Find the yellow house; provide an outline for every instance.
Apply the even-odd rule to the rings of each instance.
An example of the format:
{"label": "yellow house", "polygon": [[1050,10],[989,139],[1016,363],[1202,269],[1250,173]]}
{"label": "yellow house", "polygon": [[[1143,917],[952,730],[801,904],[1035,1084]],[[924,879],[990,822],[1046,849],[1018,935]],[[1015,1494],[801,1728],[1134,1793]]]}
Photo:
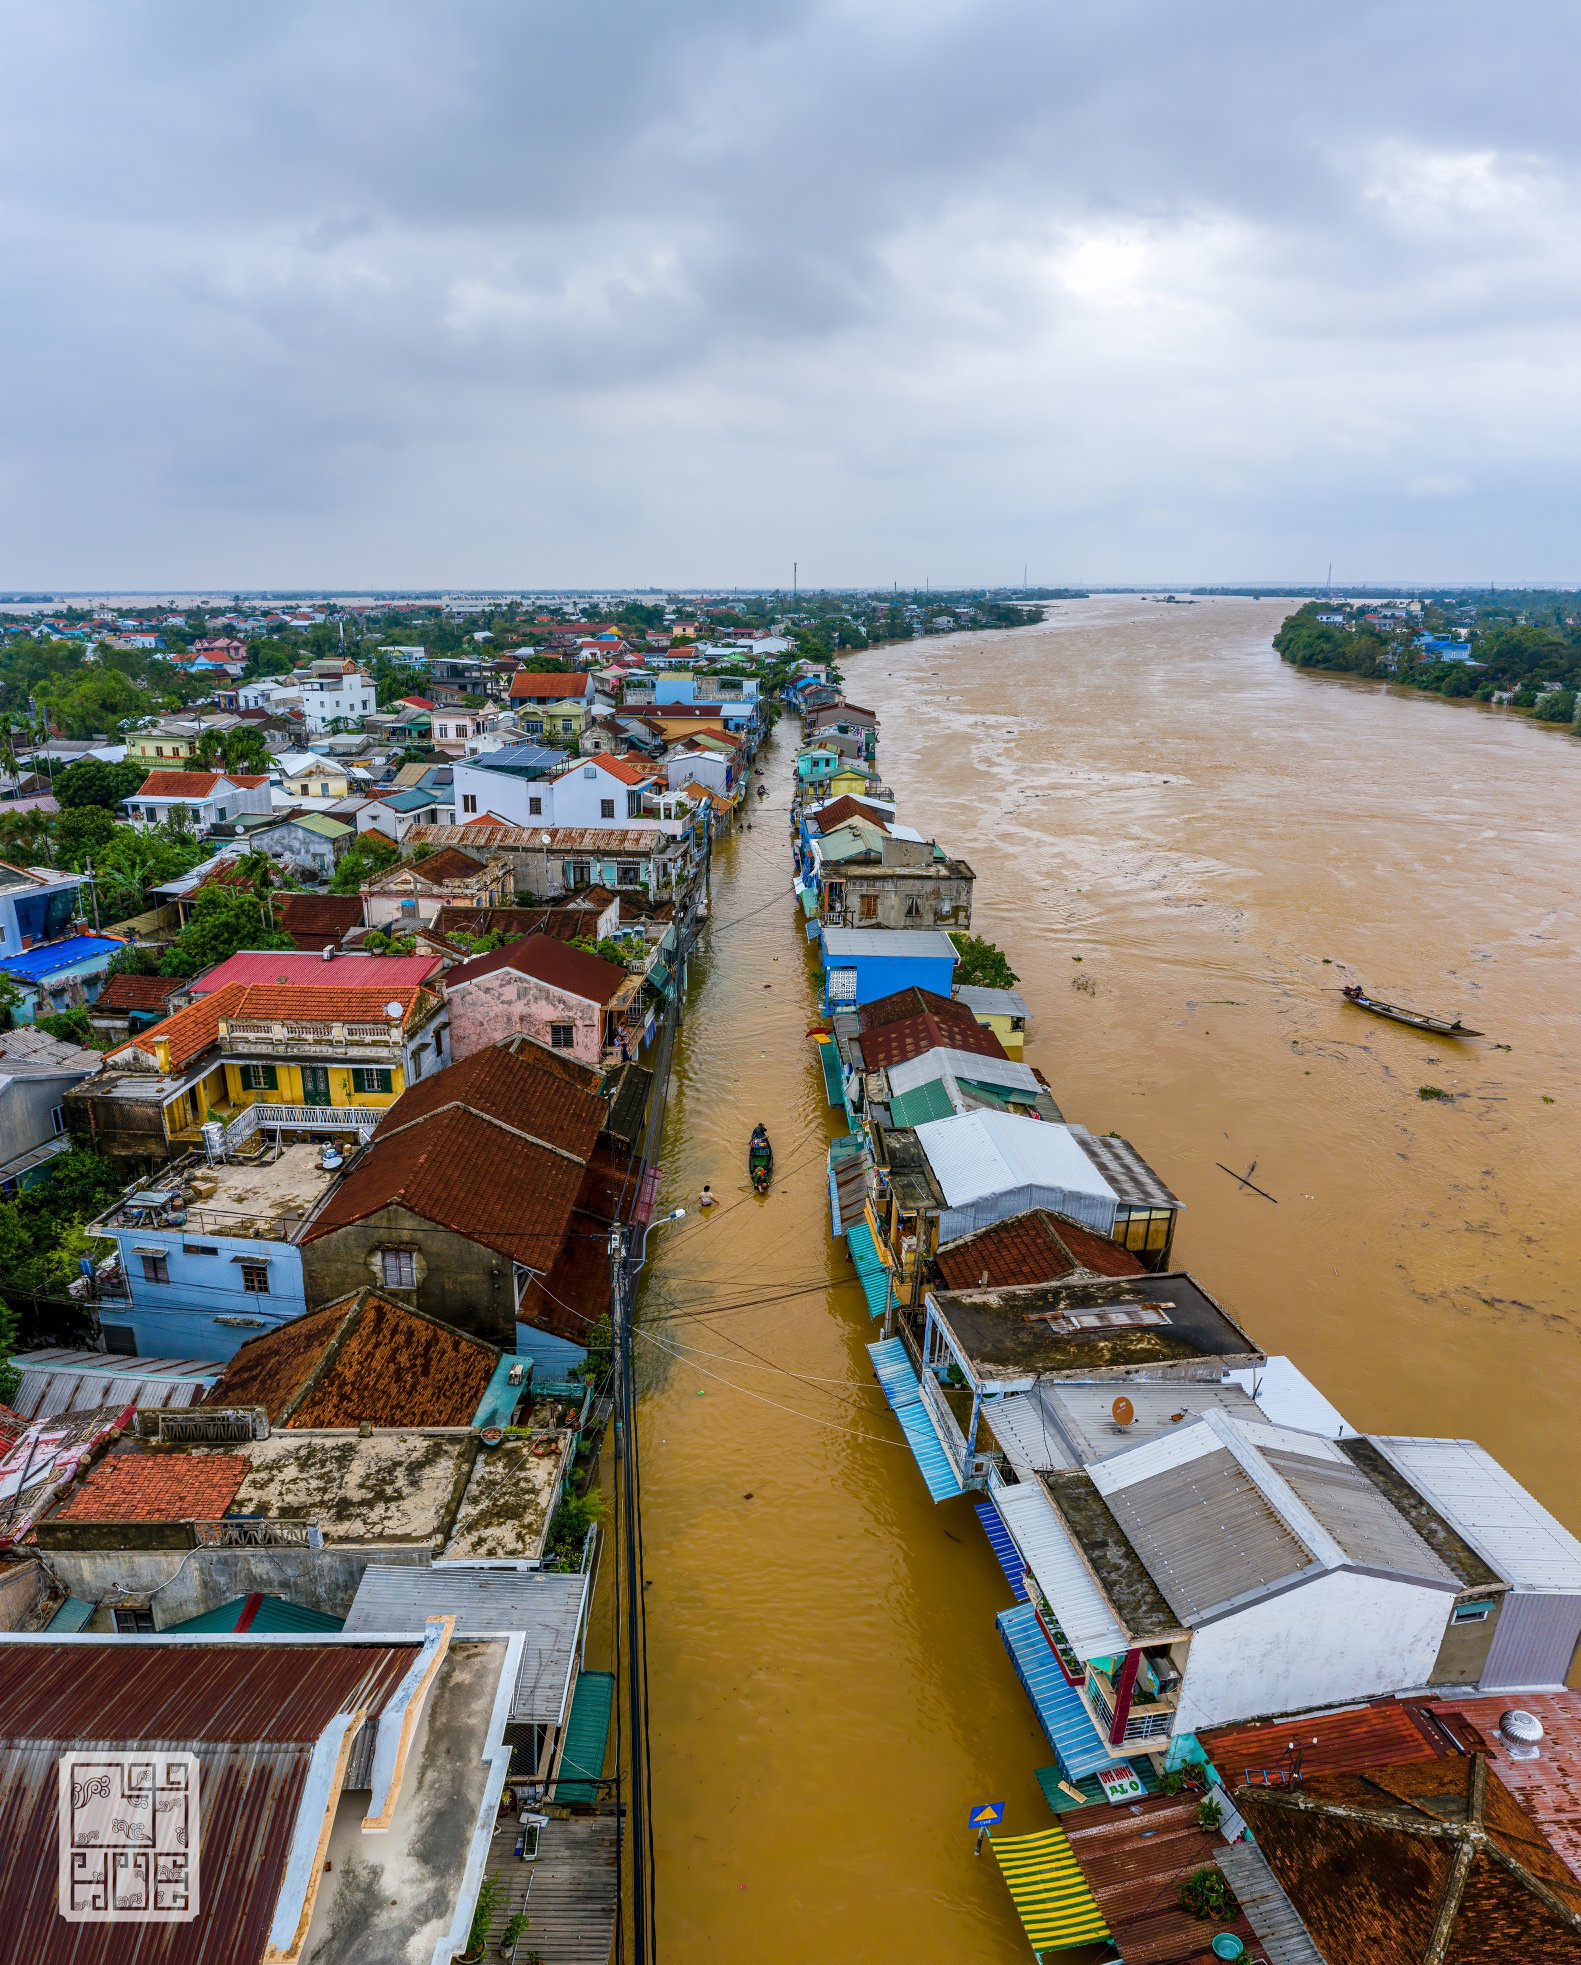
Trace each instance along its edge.
{"label": "yellow house", "polygon": [[165,1141],[172,1147],[195,1144],[205,1121],[218,1121],[240,1137],[263,1129],[313,1133],[366,1132],[415,1079],[448,1063],[448,1009],[441,999],[420,986],[342,987],[327,984],[227,985],[165,1018],[109,1054],[106,1066],[151,1075],[150,1096],[160,1100]]}
{"label": "yellow house", "polygon": [[1019,1060],[1023,1055],[1027,1025],[1031,1014],[1025,999],[1015,990],[962,985],[956,985],[954,992],[955,999],[971,1012],[978,1024],[992,1031],[1008,1055]]}
{"label": "yellow house", "polygon": [[836,769],[828,781],[830,796],[837,797],[847,794],[855,797],[870,796],[876,786],[876,781],[868,771],[852,765],[845,765]]}
{"label": "yellow house", "polygon": [[279,762],[282,773],[281,788],[292,799],[344,799],[354,790],[353,780],[341,764],[313,753],[295,752],[282,757]]}
{"label": "yellow house", "polygon": [[196,755],[197,739],[193,736],[160,729],[131,732],[126,739],[127,760],[155,768],[161,764],[168,768],[190,760]]}

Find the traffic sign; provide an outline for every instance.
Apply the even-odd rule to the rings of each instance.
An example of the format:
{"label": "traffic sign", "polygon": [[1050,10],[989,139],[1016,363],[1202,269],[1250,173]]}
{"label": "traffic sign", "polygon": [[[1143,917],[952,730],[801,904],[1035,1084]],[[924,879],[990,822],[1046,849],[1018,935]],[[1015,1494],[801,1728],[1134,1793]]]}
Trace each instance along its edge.
{"label": "traffic sign", "polygon": [[970,1825],[976,1828],[984,1828],[996,1825],[1002,1821],[1005,1811],[1005,1804],[992,1802],[978,1805],[970,1812]]}

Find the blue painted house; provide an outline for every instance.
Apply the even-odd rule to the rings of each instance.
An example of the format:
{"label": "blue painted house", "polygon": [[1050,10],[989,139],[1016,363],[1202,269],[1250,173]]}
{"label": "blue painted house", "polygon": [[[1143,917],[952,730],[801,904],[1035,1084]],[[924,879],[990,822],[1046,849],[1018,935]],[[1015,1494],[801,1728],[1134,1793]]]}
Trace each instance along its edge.
{"label": "blue painted house", "polygon": [[91,1226],[89,1232],[117,1243],[126,1295],[101,1301],[101,1320],[110,1348],[155,1356],[227,1360],[244,1342],[303,1314],[307,1308],[299,1236],[337,1176],[320,1165],[321,1147],[299,1141],[260,1162],[208,1164],[198,1157],[175,1163],[130,1191]]}
{"label": "blue painted house", "polygon": [[820,936],[823,1013],[858,1007],[913,985],[949,997],[958,956],[950,937],[941,930],[904,930],[824,927]]}
{"label": "blue painted house", "polygon": [[0,959],[63,936],[81,912],[80,890],[85,883],[82,875],[45,868],[24,868],[0,862]]}
{"label": "blue painted house", "polygon": [[39,1018],[94,1000],[111,959],[128,944],[119,938],[98,934],[84,934],[36,946],[16,953],[0,952],[0,974],[22,991],[22,1001],[12,1009],[14,1021],[32,1024]]}

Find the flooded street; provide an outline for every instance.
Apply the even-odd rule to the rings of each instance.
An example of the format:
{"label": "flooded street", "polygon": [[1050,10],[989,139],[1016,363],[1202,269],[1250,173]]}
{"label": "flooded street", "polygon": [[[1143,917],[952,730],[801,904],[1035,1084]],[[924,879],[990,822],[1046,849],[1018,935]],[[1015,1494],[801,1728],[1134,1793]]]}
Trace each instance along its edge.
{"label": "flooded street", "polygon": [[[879,764],[907,822],[936,835],[977,871],[974,927],[1006,947],[1036,1018],[1028,1050],[1070,1118],[1129,1136],[1187,1204],[1175,1252],[1268,1350],[1289,1352],[1358,1427],[1475,1435],[1569,1525],[1581,1528],[1573,1477],[1581,1361],[1568,1208],[1581,1183],[1581,1079],[1573,1033],[1581,970],[1581,745],[1516,718],[1287,668],[1267,648],[1285,606],[1235,600],[1181,607],[1112,600],[1061,604],[1041,629],[879,649],[849,662],[847,694],[880,714]],[[829,1225],[824,1170],[830,1116],[806,1031],[816,1016],[806,941],[790,894],[786,826],[791,731],[784,726],[763,755],[771,797],[715,856],[714,917],[693,972],[668,1121],[662,1203],[695,1212],[656,1234],[643,1297],[644,1481],[660,1946],[672,1960],[1025,1960],[1025,1942],[993,1864],[973,1859],[968,1806],[1002,1799],[1012,1831],[1049,1819],[1031,1774],[1051,1757],[993,1627],[1009,1595],[967,1502],[933,1507],[868,1368],[866,1307]],[[1370,1019],[1337,994],[1356,978],[1385,996],[1466,1019],[1490,1041],[1453,1045]],[[761,1118],[777,1151],[774,1193],[760,1202],[747,1189],[746,1138]],[[1255,1165],[1261,1200],[1219,1170]],[[704,1180],[722,1205],[695,1214]]]}

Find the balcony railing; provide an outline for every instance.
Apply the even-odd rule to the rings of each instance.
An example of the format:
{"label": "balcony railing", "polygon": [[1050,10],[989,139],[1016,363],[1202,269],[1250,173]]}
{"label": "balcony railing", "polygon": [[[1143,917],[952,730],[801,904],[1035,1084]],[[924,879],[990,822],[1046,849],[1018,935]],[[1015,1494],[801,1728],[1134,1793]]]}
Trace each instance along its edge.
{"label": "balcony railing", "polygon": [[310,1058],[325,1055],[343,1056],[354,1050],[371,1048],[383,1053],[399,1050],[406,1033],[401,1022],[332,1024],[300,1021],[245,1022],[233,1019],[220,1025],[220,1042],[227,1047],[306,1054]]}
{"label": "balcony railing", "polygon": [[[1172,1701],[1145,1704],[1133,1702],[1129,1710],[1122,1740],[1113,1744],[1128,1747],[1149,1740],[1169,1737],[1173,1726],[1176,1709]],[[1084,1690],[1104,1739],[1111,1739],[1116,1708],[1114,1689],[1107,1675],[1089,1667]]]}
{"label": "balcony railing", "polygon": [[227,1151],[239,1149],[262,1130],[298,1131],[313,1134],[342,1134],[353,1131],[365,1139],[385,1115],[385,1109],[347,1106],[256,1103],[242,1109],[225,1128],[224,1143]]}

